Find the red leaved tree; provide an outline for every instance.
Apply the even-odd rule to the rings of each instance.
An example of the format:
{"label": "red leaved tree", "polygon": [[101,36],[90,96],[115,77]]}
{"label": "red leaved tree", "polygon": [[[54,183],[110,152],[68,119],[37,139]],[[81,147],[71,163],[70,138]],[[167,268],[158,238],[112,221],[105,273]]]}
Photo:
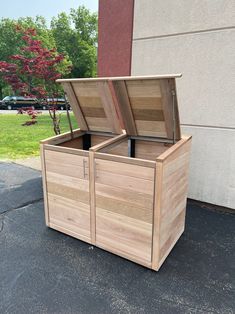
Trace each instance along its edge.
{"label": "red leaved tree", "polygon": [[[60,78],[62,74],[68,74],[71,70],[71,65],[67,62],[63,55],[58,53],[55,48],[49,49],[43,46],[41,41],[37,39],[37,34],[35,29],[23,29],[19,26],[17,26],[16,31],[21,33],[24,44],[20,49],[20,54],[9,56],[10,62],[6,62],[4,61],[0,62],[0,73],[5,81],[10,85],[14,94],[29,97],[35,97],[46,102],[48,98],[57,98],[59,94],[58,85],[54,83],[56,79]],[[60,119],[59,115],[56,114],[56,107],[51,107],[49,111],[52,119],[53,120],[54,130],[56,134],[60,133],[59,123]]]}

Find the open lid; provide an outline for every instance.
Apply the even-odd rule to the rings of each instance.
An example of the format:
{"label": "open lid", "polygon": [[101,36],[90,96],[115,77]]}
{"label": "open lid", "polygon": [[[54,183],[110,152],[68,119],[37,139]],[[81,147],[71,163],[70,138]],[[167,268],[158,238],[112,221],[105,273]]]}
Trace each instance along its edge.
{"label": "open lid", "polygon": [[162,138],[174,141],[181,138],[177,99],[175,82],[175,78],[181,77],[181,74],[171,74],[173,75],[116,77],[100,78],[70,79],[60,79],[56,81],[61,83],[67,96],[81,130],[100,131],[121,134],[122,130],[121,123],[129,136],[141,136]]}
{"label": "open lid", "polygon": [[109,84],[110,84],[107,78],[93,78],[89,79],[60,79],[56,81],[61,83],[66,94],[68,98],[70,104],[72,108],[76,119],[81,130],[87,131],[106,132],[118,134],[121,134],[123,131],[120,124],[120,119],[118,119],[114,101]]}
{"label": "open lid", "polygon": [[134,77],[112,78],[112,82],[125,129],[128,135],[137,136],[143,136],[165,138],[175,141],[181,139],[177,99],[175,82],[175,78],[181,77],[181,74],[175,74],[171,75]]}

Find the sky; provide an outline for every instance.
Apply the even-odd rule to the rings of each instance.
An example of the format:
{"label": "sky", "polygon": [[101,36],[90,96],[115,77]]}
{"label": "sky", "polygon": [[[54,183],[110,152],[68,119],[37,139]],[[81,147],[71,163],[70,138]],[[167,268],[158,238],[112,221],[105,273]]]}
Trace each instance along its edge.
{"label": "sky", "polygon": [[41,15],[45,17],[48,23],[54,15],[56,16],[63,11],[68,13],[71,8],[76,8],[80,5],[83,5],[89,9],[93,12],[98,11],[98,0],[36,0],[38,1],[32,0],[0,0],[0,18],[9,18],[16,19],[20,17],[30,16],[34,17],[37,15]]}

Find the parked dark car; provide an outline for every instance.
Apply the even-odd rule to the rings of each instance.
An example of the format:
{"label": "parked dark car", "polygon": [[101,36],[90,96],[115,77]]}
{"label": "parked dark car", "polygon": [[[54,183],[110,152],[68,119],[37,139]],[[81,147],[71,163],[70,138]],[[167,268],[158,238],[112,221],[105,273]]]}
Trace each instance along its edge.
{"label": "parked dark car", "polygon": [[3,109],[9,109],[7,110],[18,109],[24,107],[31,107],[35,109],[40,109],[40,105],[37,99],[36,98],[32,98],[20,96],[7,96],[2,100],[2,104],[0,106]]}
{"label": "parked dark car", "polygon": [[[63,98],[47,98],[47,99],[41,102],[41,109],[45,110],[49,108],[50,107],[54,107],[58,110],[65,110],[66,108],[66,100]],[[69,108],[70,110],[70,105]]]}

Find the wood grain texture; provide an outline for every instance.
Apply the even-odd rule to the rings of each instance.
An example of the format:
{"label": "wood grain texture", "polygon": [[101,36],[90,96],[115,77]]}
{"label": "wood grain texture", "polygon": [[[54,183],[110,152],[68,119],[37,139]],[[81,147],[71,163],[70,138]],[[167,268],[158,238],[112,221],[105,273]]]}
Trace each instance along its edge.
{"label": "wood grain texture", "polygon": [[[181,138],[179,117],[177,100],[175,83],[174,79],[162,80],[164,79],[160,80],[160,84],[162,99],[162,104],[164,115],[166,131],[167,131],[167,136],[169,139],[173,139],[178,140]],[[173,96],[174,98],[174,103],[173,100]],[[174,92],[174,97],[173,95]]]}
{"label": "wood grain texture", "polygon": [[72,200],[65,197],[60,196],[48,193],[48,197],[50,209],[50,223],[60,226],[75,233],[76,233],[77,237],[81,236],[81,239],[85,239],[88,241],[90,237],[90,206],[82,202],[76,202],[76,203]]}
{"label": "wood grain texture", "polygon": [[71,148],[82,149],[83,140],[82,137],[80,137],[67,141],[63,142],[58,144],[58,146],[67,147]]}
{"label": "wood grain texture", "polygon": [[87,151],[85,151],[78,149],[67,147],[51,145],[52,144],[44,144],[44,149],[48,151],[52,151],[75,155],[83,156],[87,156],[88,158],[89,152]]}
{"label": "wood grain texture", "polygon": [[90,130],[98,132],[112,132],[112,128],[108,122],[107,118],[90,117],[86,117],[86,120]]}
{"label": "wood grain texture", "polygon": [[188,184],[188,173],[190,156],[191,138],[189,138],[181,140],[183,141],[180,146],[175,145],[170,148],[170,150],[174,150],[162,161],[157,161],[157,164],[162,165],[161,195],[160,231],[159,248],[160,246],[159,256],[158,269],[184,230],[185,220],[185,213]]}
{"label": "wood grain texture", "polygon": [[162,101],[161,97],[153,97],[149,96],[145,97],[131,97],[131,96],[129,97],[133,110],[143,109],[148,110],[162,110]]}
{"label": "wood grain texture", "polygon": [[109,81],[118,80],[124,80],[128,81],[137,80],[162,79],[175,78],[179,78],[183,75],[180,73],[176,73],[178,74],[172,74],[158,75],[154,75],[136,76],[129,76],[111,77],[107,77],[89,78],[83,78],[65,79],[58,79],[55,81],[60,83],[64,82],[88,82],[86,81],[93,82],[102,81],[111,80]]}
{"label": "wood grain texture", "polygon": [[104,153],[113,155],[120,156],[128,157],[128,141],[127,139],[125,140],[119,141],[115,143],[109,145],[105,147],[101,150],[100,151]]}
{"label": "wood grain texture", "polygon": [[175,144],[169,148],[169,149],[164,152],[159,156],[157,157],[157,161],[162,162],[166,160],[170,161],[170,156],[172,155],[173,157],[171,158],[174,158],[174,156],[177,150],[181,150],[181,149],[182,145],[184,148],[182,148],[182,149],[186,149],[185,146],[185,144],[188,140],[189,141],[191,142],[192,136],[185,136]]}
{"label": "wood grain texture", "polygon": [[72,108],[77,121],[78,121],[78,124],[81,130],[87,130],[89,129],[83,113],[81,109],[81,106],[78,99],[73,86],[71,83],[63,83],[62,85],[64,90],[67,95],[69,102]]}
{"label": "wood grain texture", "polygon": [[[123,254],[127,254],[130,259],[137,259],[143,263],[151,263],[152,227],[153,201],[154,173],[154,169],[150,168],[146,170],[144,167],[119,163],[112,161],[102,160],[95,158],[96,168],[95,180],[96,198],[96,241],[97,245],[107,249],[114,250]],[[138,199],[142,201],[138,204],[135,197],[136,193]],[[145,199],[146,203],[142,203]]]}
{"label": "wood grain texture", "polygon": [[152,232],[152,224],[143,222],[143,221],[137,219],[133,219],[120,214],[111,212],[101,208],[96,207],[96,213],[97,211],[96,220],[96,242],[97,246],[104,248],[109,251],[115,251],[119,255],[124,255],[124,254],[134,261],[138,260],[139,264],[151,264],[151,254]]}
{"label": "wood grain texture", "polygon": [[[154,161],[156,160],[156,158],[169,149],[172,145],[173,144],[168,143],[148,141],[146,140],[138,140],[138,136],[135,142],[135,158],[140,159]],[[128,140],[127,136],[123,136],[122,140],[118,140],[118,138],[113,138],[115,139],[102,143],[99,147],[98,145],[96,151],[98,152],[115,155],[118,156],[123,156],[128,157]],[[94,147],[90,149],[94,151]]]}
{"label": "wood grain texture", "polygon": [[96,157],[103,160],[109,160],[124,163],[136,165],[153,168],[155,168],[155,162],[148,160],[140,159],[136,158],[132,158],[123,156],[111,155],[105,153],[95,152],[95,157]]}
{"label": "wood grain texture", "polygon": [[[115,107],[115,106],[108,82],[109,81],[103,81],[80,81],[68,83],[62,83],[63,86],[71,102],[72,107],[76,118],[81,126],[81,129],[85,130],[110,132],[121,135],[122,131]],[[84,122],[88,128],[85,129],[81,122]]]}
{"label": "wood grain texture", "polygon": [[98,132],[97,134],[92,134],[91,137],[91,148],[96,147],[96,146],[101,144],[106,141],[112,139],[112,137],[101,135],[100,136]]}
{"label": "wood grain texture", "polygon": [[[40,141],[41,144],[46,144],[55,145],[68,141],[72,139],[70,130],[69,132],[64,133],[59,135],[54,136]],[[73,137],[76,138],[77,138],[85,134],[84,131],[79,130],[81,129],[76,129],[74,130],[73,131]]]}
{"label": "wood grain texture", "polygon": [[146,136],[157,137],[166,138],[167,136],[165,125],[165,122],[163,121],[149,121],[137,120],[135,121],[138,132],[138,135],[142,136]]}
{"label": "wood grain texture", "polygon": [[[160,76],[152,78],[124,78],[80,80],[63,81],[71,87],[89,130],[84,132],[77,131],[73,140],[69,135],[57,137],[44,143],[42,152],[44,181],[44,193],[47,199],[45,213],[48,212],[48,226],[124,257],[154,270],[158,270],[184,230],[186,201],[188,181],[188,171],[191,137],[183,137],[174,145],[162,142],[172,138],[174,119],[178,128],[176,138],[180,136],[178,113],[177,105],[173,111],[171,90],[175,90],[175,79],[171,77]],[[128,134],[133,135],[135,142],[135,158],[128,157]],[[86,133],[91,134],[91,146],[89,151],[82,150],[82,135]],[[119,110],[127,128],[127,134],[112,137],[112,133],[122,133],[118,119]],[[114,108],[117,99],[118,110]],[[110,83],[114,93],[110,92]],[[161,138],[161,142],[157,142]]]}
{"label": "wood grain texture", "polygon": [[92,148],[91,146],[90,151],[99,151],[105,148],[110,146],[110,145],[118,142],[127,137],[125,133],[118,135],[111,138],[110,137],[105,138],[104,137],[102,142],[100,141],[95,143],[94,141],[92,144]]}
{"label": "wood grain texture", "polygon": [[161,97],[161,91],[160,87],[159,80],[151,80],[153,79],[145,80],[140,80],[136,79],[138,80],[126,81],[126,84],[129,97],[146,97],[146,98],[150,97],[155,98]]}
{"label": "wood grain texture", "polygon": [[148,141],[140,140],[136,140],[135,149],[135,154],[136,158],[151,160],[155,161],[158,156],[159,156],[164,152],[168,150],[172,145],[172,144],[161,143]]}
{"label": "wood grain texture", "polygon": [[122,115],[122,119],[125,127],[125,129],[128,135],[137,135],[137,131],[132,111],[128,94],[126,86],[125,81],[113,81],[113,86],[116,97],[121,115]]}
{"label": "wood grain texture", "polygon": [[48,202],[49,220],[49,224],[52,228],[53,225],[64,230],[70,230],[76,237],[89,242],[91,237],[90,230],[90,205],[89,182],[89,168],[88,157],[82,156],[56,151],[45,150],[46,176]]}
{"label": "wood grain texture", "polygon": [[94,152],[89,151],[89,165],[90,171],[89,178],[90,200],[90,216],[91,236],[91,242],[94,246],[96,243],[96,207],[95,188],[95,167]]}
{"label": "wood grain texture", "polygon": [[112,128],[113,133],[117,134],[121,134],[122,133],[122,129],[120,125],[120,124],[116,110],[115,105],[110,88],[107,80],[104,82],[98,82],[97,84],[99,92],[102,102],[105,113],[110,125]]}
{"label": "wood grain texture", "polygon": [[161,214],[162,192],[162,185],[163,171],[163,167],[162,163],[156,163],[155,175],[154,196],[153,218],[153,225],[152,246],[152,269],[157,270],[159,269],[160,249],[160,234],[161,218]]}
{"label": "wood grain texture", "polygon": [[41,161],[42,177],[43,189],[44,207],[45,222],[48,227],[49,225],[49,218],[48,201],[47,189],[46,174],[46,165],[44,152],[44,148],[43,144],[40,144],[40,157]]}

